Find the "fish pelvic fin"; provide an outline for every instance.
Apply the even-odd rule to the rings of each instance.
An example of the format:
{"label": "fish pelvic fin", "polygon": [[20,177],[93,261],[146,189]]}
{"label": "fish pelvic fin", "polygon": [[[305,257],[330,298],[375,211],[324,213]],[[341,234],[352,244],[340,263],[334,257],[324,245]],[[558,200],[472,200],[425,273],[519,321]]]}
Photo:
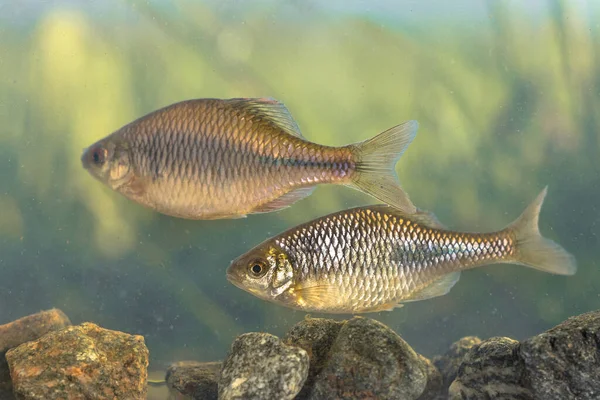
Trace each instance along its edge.
{"label": "fish pelvic fin", "polygon": [[540,234],[538,226],[539,214],[545,197],[547,192],[547,186],[541,192],[514,222],[508,225],[505,229],[513,232],[516,237],[516,257],[511,261],[521,265],[529,267],[549,273],[561,275],[571,275],[575,274],[577,267],[575,258],[559,245],[551,240],[544,237]]}
{"label": "fish pelvic fin", "polygon": [[416,209],[408,195],[402,188],[398,177],[395,171],[396,164],[416,135],[418,127],[417,121],[409,121],[391,128],[368,140],[350,145],[355,156],[356,164],[356,170],[352,181],[349,186],[367,193],[372,196],[407,214],[415,213]]}

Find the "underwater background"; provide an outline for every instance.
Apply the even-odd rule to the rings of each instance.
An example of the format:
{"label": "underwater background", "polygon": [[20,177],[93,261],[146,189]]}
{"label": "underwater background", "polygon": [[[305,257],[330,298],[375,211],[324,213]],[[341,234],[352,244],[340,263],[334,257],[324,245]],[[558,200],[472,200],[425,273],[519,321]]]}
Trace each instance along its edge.
{"label": "underwater background", "polygon": [[227,283],[225,271],[231,260],[267,238],[297,224],[348,207],[377,203],[372,197],[344,187],[319,186],[312,196],[283,211],[235,220],[188,221],[165,216],[141,207],[93,180],[80,164],[82,148],[146,113],[181,100],[204,97],[275,97],[288,107],[308,141],[337,146],[359,141],[412,118],[420,121],[417,136],[396,167],[404,187],[417,206],[434,212],[450,229],[473,231],[497,230],[514,220],[546,184],[550,189],[541,213],[540,230],[576,256],[579,268],[574,277],[555,276],[513,265],[494,265],[466,272],[448,295],[369,316],[382,321],[401,335],[418,352],[428,356],[443,352],[453,341],[467,335],[525,338],[552,327],[569,316],[600,308],[600,266],[598,260],[600,222],[600,4],[592,1],[439,1],[191,1],[187,0],[121,1],[0,1],[0,324],[43,309],[59,307],[76,323],[90,320],[104,327],[144,336],[150,352],[151,377],[160,378],[169,363],[180,360],[223,360],[233,339],[241,333],[259,330],[281,335],[306,314],[263,301]]}

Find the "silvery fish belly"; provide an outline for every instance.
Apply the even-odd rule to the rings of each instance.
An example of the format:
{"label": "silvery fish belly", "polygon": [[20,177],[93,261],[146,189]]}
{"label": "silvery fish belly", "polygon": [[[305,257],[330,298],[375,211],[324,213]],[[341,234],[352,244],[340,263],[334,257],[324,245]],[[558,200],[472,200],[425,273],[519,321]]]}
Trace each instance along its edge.
{"label": "silvery fish belly", "polygon": [[428,299],[446,294],[459,279],[461,271],[493,263],[515,263],[555,274],[572,275],[576,270],[575,259],[557,244],[541,236],[538,230],[538,217],[546,192],[546,188],[519,217],[504,229],[493,233],[467,233],[451,231],[442,226],[432,214],[421,210],[409,215],[385,205],[354,208],[329,215],[291,229],[264,242],[232,262],[227,272],[228,279],[237,286],[263,299],[301,310],[331,313],[360,313],[390,310],[406,302]]}
{"label": "silvery fish belly", "polygon": [[395,165],[416,134],[417,124],[413,121],[394,127],[366,141],[341,147],[329,147],[310,142],[303,138],[297,125],[283,104],[272,99],[198,99],[177,103],[146,115],[90,146],[82,155],[82,164],[92,175],[112,189],[134,201],[162,213],[178,217],[192,219],[238,218],[250,213],[270,212],[284,208],[309,195],[317,184],[342,184],[361,190],[408,213],[414,212],[415,207],[400,186],[395,170]]}

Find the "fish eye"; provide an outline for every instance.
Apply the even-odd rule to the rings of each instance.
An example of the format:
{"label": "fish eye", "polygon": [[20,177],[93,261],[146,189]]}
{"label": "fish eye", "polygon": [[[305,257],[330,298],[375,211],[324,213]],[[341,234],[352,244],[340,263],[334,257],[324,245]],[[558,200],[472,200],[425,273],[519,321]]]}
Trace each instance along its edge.
{"label": "fish eye", "polygon": [[99,147],[95,148],[92,152],[92,159],[95,165],[102,165],[105,163],[107,154],[107,150],[105,148]]}
{"label": "fish eye", "polygon": [[261,277],[266,273],[267,269],[264,263],[260,260],[255,260],[251,262],[250,262],[248,266],[248,270],[250,275],[255,278],[257,278]]}

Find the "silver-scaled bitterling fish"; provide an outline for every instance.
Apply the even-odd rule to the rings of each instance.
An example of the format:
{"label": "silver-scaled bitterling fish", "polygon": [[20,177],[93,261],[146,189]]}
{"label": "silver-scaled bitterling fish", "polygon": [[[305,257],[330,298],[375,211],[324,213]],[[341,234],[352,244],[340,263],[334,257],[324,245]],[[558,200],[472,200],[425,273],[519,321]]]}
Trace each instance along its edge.
{"label": "silver-scaled bitterling fish", "polygon": [[505,263],[518,264],[555,274],[571,275],[576,272],[576,260],[559,245],[541,236],[538,227],[538,218],[547,189],[540,194],[515,221],[502,230],[490,233],[467,233],[448,230],[430,213],[420,210],[410,215],[385,205],[360,207],[334,213],[298,226],[267,240],[233,261],[226,272],[230,282],[262,299],[305,311],[331,313],[362,313],[390,310],[406,302],[428,299],[446,294],[459,279],[461,271],[493,263]]}

